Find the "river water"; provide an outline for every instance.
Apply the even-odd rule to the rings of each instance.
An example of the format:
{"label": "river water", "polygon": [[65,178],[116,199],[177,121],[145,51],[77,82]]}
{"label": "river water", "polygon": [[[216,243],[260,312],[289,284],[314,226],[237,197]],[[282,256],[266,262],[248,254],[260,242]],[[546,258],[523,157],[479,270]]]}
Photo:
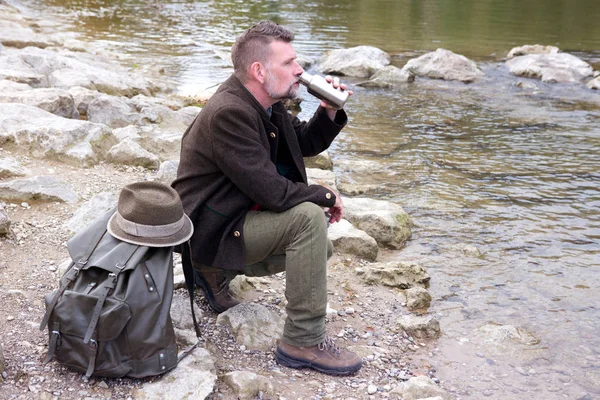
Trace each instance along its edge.
{"label": "river water", "polygon": [[[509,75],[503,59],[512,47],[528,44],[554,45],[600,68],[600,9],[597,0],[446,0],[369,0],[249,1],[23,0],[27,13],[53,22],[60,30],[74,32],[81,40],[92,40],[123,54],[122,62],[175,83],[182,93],[194,93],[218,84],[232,72],[228,52],[236,36],[258,19],[271,19],[293,28],[297,53],[317,60],[324,50],[364,45],[376,46],[392,55],[392,63],[400,67],[409,59],[441,47],[474,59],[487,76],[481,83],[467,84],[422,79],[395,89],[354,88],[355,94],[346,107],[351,121],[330,150],[340,181],[371,185],[367,196],[399,202],[417,223],[410,244],[400,252],[382,254],[382,259],[414,260],[424,265],[432,275],[433,311],[440,320],[443,334],[427,363],[434,365],[443,384],[461,398],[535,399],[598,398],[600,392],[600,94],[581,85],[553,85]],[[479,333],[482,326],[518,326],[511,344],[503,347]],[[318,104],[306,95],[301,116],[309,116]],[[345,78],[351,86],[359,80]]]}

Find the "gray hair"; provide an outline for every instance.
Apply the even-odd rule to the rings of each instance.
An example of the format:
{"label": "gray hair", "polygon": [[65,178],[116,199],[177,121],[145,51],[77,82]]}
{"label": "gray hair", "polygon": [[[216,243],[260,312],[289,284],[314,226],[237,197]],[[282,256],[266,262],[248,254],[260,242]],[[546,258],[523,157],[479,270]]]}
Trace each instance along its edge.
{"label": "gray hair", "polygon": [[231,55],[235,74],[242,82],[246,82],[249,69],[254,62],[266,63],[270,54],[270,50],[269,46],[272,41],[279,40],[288,43],[292,42],[294,38],[294,34],[288,29],[274,22],[263,20],[248,29],[238,37],[232,48]]}

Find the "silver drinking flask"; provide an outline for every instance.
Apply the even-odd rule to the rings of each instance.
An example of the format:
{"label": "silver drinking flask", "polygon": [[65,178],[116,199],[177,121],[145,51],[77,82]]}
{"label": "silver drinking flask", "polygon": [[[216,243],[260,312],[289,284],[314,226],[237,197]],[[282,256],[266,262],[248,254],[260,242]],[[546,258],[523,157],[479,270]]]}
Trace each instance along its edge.
{"label": "silver drinking flask", "polygon": [[308,92],[314,96],[326,102],[337,109],[343,108],[350,94],[346,90],[336,89],[321,76],[308,74],[307,72],[303,72],[299,78],[299,82],[305,86],[306,86]]}

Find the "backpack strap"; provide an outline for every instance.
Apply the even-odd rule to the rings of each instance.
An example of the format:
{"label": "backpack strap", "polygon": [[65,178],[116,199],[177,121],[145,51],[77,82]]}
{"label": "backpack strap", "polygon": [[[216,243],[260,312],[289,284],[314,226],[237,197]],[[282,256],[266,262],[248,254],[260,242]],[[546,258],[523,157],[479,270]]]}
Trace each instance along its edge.
{"label": "backpack strap", "polygon": [[90,355],[88,363],[88,367],[86,371],[86,377],[89,379],[93,373],[95,369],[96,360],[98,352],[98,344],[96,340],[92,339],[90,339],[88,349],[90,353]]}
{"label": "backpack strap", "polygon": [[127,264],[131,259],[133,255],[141,246],[132,245],[128,247],[128,250],[123,257],[126,261],[123,263],[116,263],[114,270],[117,272],[109,272],[108,277],[104,284],[99,296],[87,330],[83,342],[85,344],[89,343],[92,336],[95,330],[102,311],[102,309],[106,299],[110,293],[116,286],[118,274],[127,266]]}
{"label": "backpack strap", "polygon": [[51,337],[48,352],[46,357],[43,362],[43,364],[47,364],[50,360],[51,361],[55,353],[59,346],[60,336],[60,325],[58,322],[54,322],[53,326],[53,330],[51,332]]}
{"label": "backpack strap", "polygon": [[194,276],[195,276],[191,260],[191,248],[188,240],[180,245],[180,248],[182,256],[182,265],[187,288],[190,300],[191,312],[195,330],[198,341],[183,351],[178,357],[178,362],[179,362],[190,353],[199,345],[201,340],[200,337],[201,335],[199,326],[195,315],[194,306],[194,295],[195,281]]}
{"label": "backpack strap", "polygon": [[191,309],[192,317],[197,338],[200,338],[201,335],[199,326],[195,315],[194,306],[194,290],[195,286],[194,273],[191,258],[191,249],[189,241],[187,241],[181,244],[182,264],[186,285],[188,292],[190,300]]}

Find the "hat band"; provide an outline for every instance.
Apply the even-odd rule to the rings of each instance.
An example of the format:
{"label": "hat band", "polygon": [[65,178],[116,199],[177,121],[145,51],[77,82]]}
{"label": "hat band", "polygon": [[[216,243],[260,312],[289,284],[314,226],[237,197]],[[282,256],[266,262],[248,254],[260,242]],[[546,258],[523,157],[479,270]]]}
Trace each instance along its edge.
{"label": "hat band", "polygon": [[126,233],[134,236],[151,238],[166,237],[170,236],[178,232],[183,228],[185,221],[185,215],[179,220],[170,224],[160,225],[146,225],[133,222],[126,219],[117,211],[115,217],[115,221],[120,228]]}

